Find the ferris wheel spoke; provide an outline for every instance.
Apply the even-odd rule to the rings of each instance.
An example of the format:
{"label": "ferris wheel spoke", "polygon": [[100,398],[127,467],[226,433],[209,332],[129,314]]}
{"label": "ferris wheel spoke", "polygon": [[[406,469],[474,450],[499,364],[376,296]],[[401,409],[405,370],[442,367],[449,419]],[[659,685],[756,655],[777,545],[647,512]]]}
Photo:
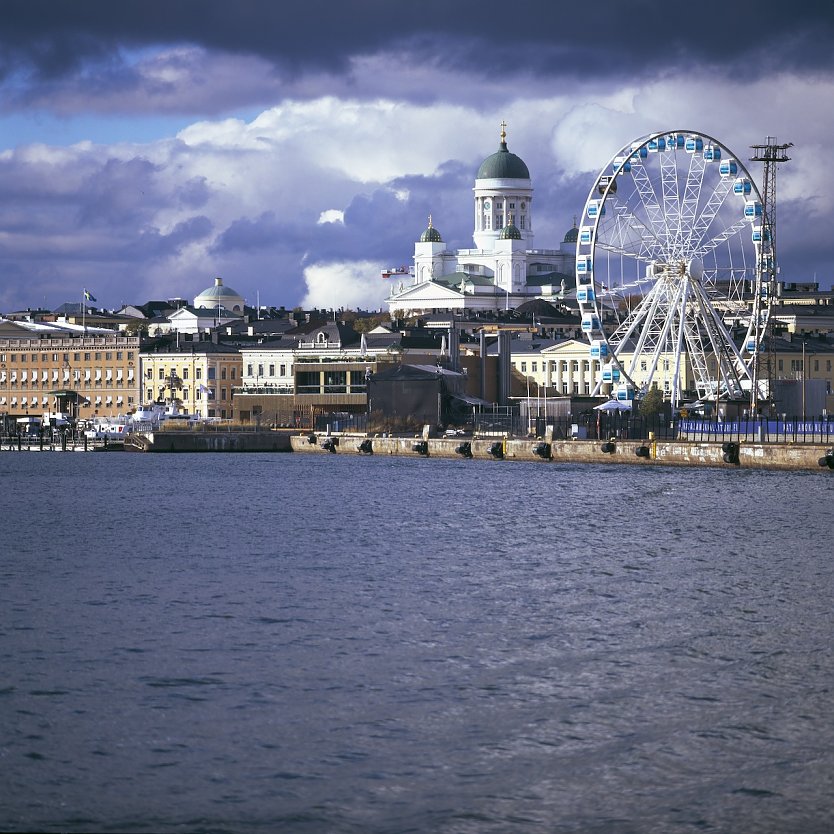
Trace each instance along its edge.
{"label": "ferris wheel spoke", "polygon": [[680,233],[676,255],[682,258],[691,258],[693,233],[701,201],[701,195],[706,165],[702,154],[693,153],[689,155],[689,165],[687,169],[680,206]]}
{"label": "ferris wheel spoke", "polygon": [[653,183],[648,174],[646,166],[642,164],[632,169],[635,192],[639,200],[639,204],[646,219],[645,225],[651,229],[651,238],[657,241],[661,250],[665,251],[668,247],[668,228],[661,201],[658,197]]}
{"label": "ferris wheel spoke", "polygon": [[697,255],[703,256],[704,252],[709,251],[732,235],[738,233],[744,225],[743,220],[727,228],[717,229],[713,228],[714,221],[732,191],[731,183],[726,178],[719,181],[719,183],[709,196],[707,201],[694,221],[690,241],[690,251]]}

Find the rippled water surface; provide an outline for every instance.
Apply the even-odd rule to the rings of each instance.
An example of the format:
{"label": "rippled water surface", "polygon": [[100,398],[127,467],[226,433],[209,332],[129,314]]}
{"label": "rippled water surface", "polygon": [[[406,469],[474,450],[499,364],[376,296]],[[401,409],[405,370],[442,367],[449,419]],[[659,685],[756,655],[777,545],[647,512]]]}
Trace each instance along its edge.
{"label": "rippled water surface", "polygon": [[583,832],[830,832],[834,829],[833,480],[825,474],[292,455],[0,454],[0,830],[159,832]]}

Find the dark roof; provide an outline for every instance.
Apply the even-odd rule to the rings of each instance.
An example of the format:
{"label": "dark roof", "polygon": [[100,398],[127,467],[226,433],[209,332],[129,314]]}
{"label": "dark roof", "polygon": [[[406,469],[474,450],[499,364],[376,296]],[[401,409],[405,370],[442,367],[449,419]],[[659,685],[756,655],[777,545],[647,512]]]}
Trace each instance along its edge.
{"label": "dark roof", "polygon": [[229,354],[240,353],[237,346],[224,343],[216,343],[210,340],[186,340],[181,335],[178,341],[176,334],[167,334],[149,340],[141,345],[139,353],[146,354],[163,353],[194,354]]}
{"label": "dark roof", "polygon": [[497,152],[486,158],[482,163],[477,172],[477,179],[530,179],[529,169],[520,157],[508,151],[506,140],[502,141]]}
{"label": "dark roof", "polygon": [[553,305],[541,298],[536,298],[519,305],[514,311],[521,316],[529,316],[534,314],[538,317],[557,318],[565,318],[565,314]]}
{"label": "dark roof", "polygon": [[429,381],[448,376],[463,377],[460,373],[437,366],[425,365],[414,365],[402,364],[381,370],[373,375],[373,381]]}

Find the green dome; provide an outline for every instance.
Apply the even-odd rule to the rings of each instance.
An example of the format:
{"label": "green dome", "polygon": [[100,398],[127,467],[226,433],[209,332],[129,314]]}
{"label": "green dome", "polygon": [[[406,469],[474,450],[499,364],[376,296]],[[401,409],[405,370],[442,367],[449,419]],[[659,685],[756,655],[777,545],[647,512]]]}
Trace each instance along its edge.
{"label": "green dome", "polygon": [[499,239],[504,240],[510,239],[521,240],[522,236],[520,231],[514,224],[510,223],[501,230]]}
{"label": "green dome", "polygon": [[498,151],[485,159],[478,170],[476,179],[530,179],[529,170],[522,159],[508,150],[506,141],[501,141]]}
{"label": "green dome", "polygon": [[420,242],[442,243],[442,238],[439,232],[432,224],[432,219],[430,215],[428,228],[420,235]]}
{"label": "green dome", "polygon": [[578,239],[578,229],[574,223],[574,226],[566,232],[563,242],[568,243],[577,243]]}

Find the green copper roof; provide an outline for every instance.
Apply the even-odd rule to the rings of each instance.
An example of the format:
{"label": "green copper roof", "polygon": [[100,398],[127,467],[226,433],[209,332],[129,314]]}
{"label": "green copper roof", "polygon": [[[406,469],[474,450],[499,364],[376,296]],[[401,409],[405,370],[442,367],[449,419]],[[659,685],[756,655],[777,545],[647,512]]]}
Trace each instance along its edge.
{"label": "green copper roof", "polygon": [[428,228],[420,235],[420,242],[442,243],[442,238],[438,230],[433,227],[432,215],[429,215],[428,222]]}
{"label": "green copper roof", "polygon": [[566,232],[563,242],[568,243],[576,243],[578,240],[578,228],[574,226]]}
{"label": "green copper roof", "polygon": [[513,239],[517,240],[521,240],[522,236],[520,231],[514,224],[510,223],[502,229],[499,236],[501,240]]}
{"label": "green copper roof", "polygon": [[520,157],[508,151],[506,141],[501,141],[498,151],[485,159],[478,170],[477,179],[530,179],[529,169]]}
{"label": "green copper roof", "polygon": [[420,235],[420,242],[429,242],[438,243],[442,242],[442,238],[438,230],[432,226],[430,226]]}

